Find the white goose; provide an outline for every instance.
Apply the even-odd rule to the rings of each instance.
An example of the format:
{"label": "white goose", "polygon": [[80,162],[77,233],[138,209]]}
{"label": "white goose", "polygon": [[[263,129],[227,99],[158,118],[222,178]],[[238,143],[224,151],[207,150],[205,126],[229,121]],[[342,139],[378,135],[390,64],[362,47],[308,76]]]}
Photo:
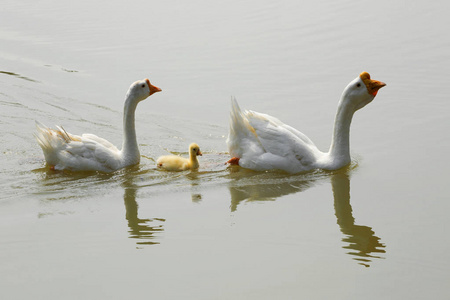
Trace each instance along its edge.
{"label": "white goose", "polygon": [[335,121],[331,145],[328,152],[321,152],[307,136],[273,117],[268,115],[252,111],[241,111],[236,100],[232,98],[232,110],[230,116],[230,128],[227,143],[231,158],[227,163],[258,171],[277,169],[292,173],[302,172],[316,169],[335,170],[343,167],[351,163],[350,152],[350,125],[354,112],[363,107],[372,101],[380,88],[387,84],[371,79],[367,72],[363,72],[345,88],[339,102]]}
{"label": "white goose", "polygon": [[104,139],[92,134],[84,134],[80,136],[67,133],[62,127],[57,126],[58,130],[51,129],[36,121],[37,132],[35,135],[38,143],[42,149],[47,163],[52,170],[91,171],[111,172],[140,162],[140,154],[136,138],[135,125],[135,110],[139,102],[156,92],[162,91],[161,89],[152,85],[148,79],[144,79],[133,83],[127,92],[124,106],[123,125],[124,136],[122,150],[118,150],[113,144]]}

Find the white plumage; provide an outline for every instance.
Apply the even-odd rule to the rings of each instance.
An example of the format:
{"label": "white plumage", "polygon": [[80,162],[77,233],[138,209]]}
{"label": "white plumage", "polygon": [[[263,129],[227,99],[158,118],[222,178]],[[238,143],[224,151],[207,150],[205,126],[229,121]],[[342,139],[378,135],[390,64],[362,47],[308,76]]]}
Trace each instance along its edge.
{"label": "white plumage", "polygon": [[335,121],[332,143],[328,152],[321,152],[307,136],[277,119],[269,115],[247,110],[242,111],[234,97],[232,101],[229,135],[227,141],[229,152],[232,158],[228,163],[237,164],[242,167],[258,171],[277,169],[291,173],[295,173],[318,169],[324,169],[331,170],[338,169],[350,163],[349,134],[351,120],[354,112],[371,102],[380,88],[386,85],[382,82],[370,79],[369,73],[363,72],[346,87],[339,103]]}
{"label": "white plumage", "polygon": [[43,151],[47,163],[51,169],[58,170],[85,171],[94,171],[111,172],[130,165],[137,164],[140,160],[140,155],[137,143],[135,129],[135,110],[139,102],[145,99],[153,93],[161,91],[158,87],[152,86],[147,78],[143,80],[134,82],[130,87],[127,93],[124,108],[124,137],[123,146],[121,150],[108,141],[93,134],[72,135],[64,130],[64,128],[57,126],[57,130],[49,128],[36,120],[36,125],[37,131],[35,134],[36,139]]}

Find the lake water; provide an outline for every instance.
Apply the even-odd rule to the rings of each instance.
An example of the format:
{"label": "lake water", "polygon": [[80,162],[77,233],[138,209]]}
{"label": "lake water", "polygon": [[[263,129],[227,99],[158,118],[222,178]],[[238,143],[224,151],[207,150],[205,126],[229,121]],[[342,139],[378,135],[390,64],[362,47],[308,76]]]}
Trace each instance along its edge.
{"label": "lake water", "polygon": [[[134,298],[167,299],[450,299],[450,240],[448,236],[450,201],[448,185],[450,164],[449,113],[450,26],[448,1],[229,1],[222,3],[207,1],[71,1],[63,0],[21,1],[3,0],[0,12],[0,186],[0,299],[119,299]],[[235,96],[242,107],[271,114],[308,135],[322,151],[328,149],[336,106],[343,88],[361,72],[368,71],[373,78],[387,83],[372,103],[355,114],[351,131],[352,165],[343,170],[292,175],[274,172],[253,172],[223,165],[228,158],[226,143],[231,96]],[[141,155],[141,164],[110,174],[52,172],[46,166],[41,149],[33,138],[34,119],[49,125],[57,124],[74,134],[92,132],[120,146],[122,139],[122,109],[125,92],[133,81],[147,77],[164,91],[139,104],[135,118]],[[186,155],[189,143],[197,142],[203,151],[198,172],[169,173],[155,170],[156,158],[170,152]]]}

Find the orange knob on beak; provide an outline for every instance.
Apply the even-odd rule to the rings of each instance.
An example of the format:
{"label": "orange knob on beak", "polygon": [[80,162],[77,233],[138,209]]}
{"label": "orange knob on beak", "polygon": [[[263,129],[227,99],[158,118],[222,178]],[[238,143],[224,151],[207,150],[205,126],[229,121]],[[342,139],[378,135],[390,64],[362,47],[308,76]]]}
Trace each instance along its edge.
{"label": "orange knob on beak", "polygon": [[386,86],[386,84],[380,81],[370,79],[370,74],[366,72],[362,72],[360,75],[361,80],[363,81],[366,86],[368,93],[374,96],[376,96],[379,89],[385,86]]}
{"label": "orange knob on beak", "polygon": [[150,93],[151,96],[154,93],[162,91],[162,89],[159,89],[161,88],[155,86],[150,83],[149,79],[146,79],[146,81],[149,87]]}

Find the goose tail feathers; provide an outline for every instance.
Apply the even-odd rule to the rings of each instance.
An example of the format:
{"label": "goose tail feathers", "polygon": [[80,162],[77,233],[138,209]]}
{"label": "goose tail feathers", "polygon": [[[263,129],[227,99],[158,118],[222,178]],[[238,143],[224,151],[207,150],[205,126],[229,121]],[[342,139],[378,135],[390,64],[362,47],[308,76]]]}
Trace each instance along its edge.
{"label": "goose tail feathers", "polygon": [[57,151],[58,151],[66,147],[67,145],[72,139],[68,133],[61,127],[57,126],[58,130],[54,130],[39,122],[40,121],[35,121],[36,129],[34,136],[37,142],[42,149],[46,160],[48,164],[52,165],[56,165],[58,161],[57,155]]}

